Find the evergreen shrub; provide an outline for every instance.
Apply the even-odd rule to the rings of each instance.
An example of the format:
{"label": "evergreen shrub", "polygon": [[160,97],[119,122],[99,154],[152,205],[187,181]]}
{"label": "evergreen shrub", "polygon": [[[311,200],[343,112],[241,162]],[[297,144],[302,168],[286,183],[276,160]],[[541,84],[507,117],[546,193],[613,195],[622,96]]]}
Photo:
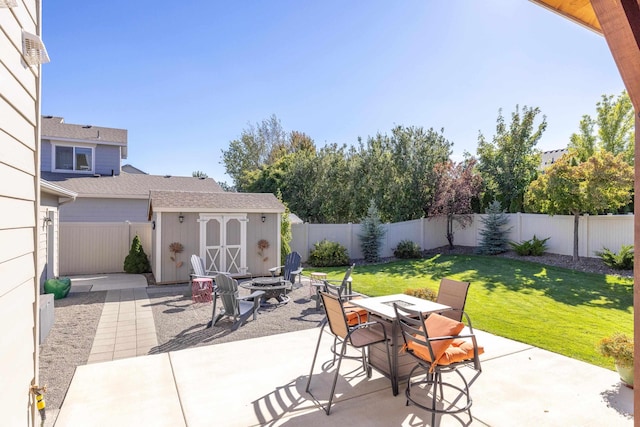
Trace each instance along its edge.
{"label": "evergreen shrub", "polygon": [[422,253],[420,247],[417,243],[410,240],[401,240],[398,244],[394,250],[394,254],[395,258],[408,259],[422,258]]}
{"label": "evergreen shrub", "polygon": [[129,254],[126,257],[124,261],[124,270],[126,273],[135,274],[147,273],[151,271],[151,268],[149,260],[142,247],[138,234],[133,239]]}
{"label": "evergreen shrub", "polygon": [[493,255],[506,252],[508,244],[507,235],[510,228],[506,228],[508,221],[508,217],[502,210],[499,202],[493,201],[486,210],[488,215],[481,220],[485,227],[480,231],[481,239],[480,245],[476,251],[481,254]]}
{"label": "evergreen shrub", "polygon": [[314,244],[314,247],[309,256],[308,263],[312,266],[318,267],[333,266],[343,266],[349,264],[349,259],[346,248],[338,242],[333,242],[323,238],[323,240]]}

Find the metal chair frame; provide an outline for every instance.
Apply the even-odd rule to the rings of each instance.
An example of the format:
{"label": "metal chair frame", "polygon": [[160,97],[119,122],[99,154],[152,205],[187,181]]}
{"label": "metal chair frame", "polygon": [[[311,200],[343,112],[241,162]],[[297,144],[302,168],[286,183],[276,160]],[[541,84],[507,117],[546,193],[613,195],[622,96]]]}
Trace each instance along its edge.
{"label": "metal chair frame", "polygon": [[[430,337],[425,324],[425,317],[421,312],[402,307],[394,303],[394,308],[404,341],[406,351],[418,362],[410,372],[405,393],[407,407],[411,403],[431,413],[431,425],[436,426],[436,415],[449,414],[454,415],[467,411],[472,420],[470,408],[473,402],[468,388],[477,378],[481,372],[481,368],[478,351],[478,347],[469,316],[463,312],[469,330],[469,334],[453,336]],[[470,338],[474,348],[474,358],[446,365],[435,364],[415,354],[409,346],[409,342],[421,345],[428,348],[431,360],[436,360],[431,343],[455,338]],[[425,386],[427,395],[432,390],[431,406],[427,406],[411,394],[412,388],[416,386]],[[440,399],[444,404],[444,390],[449,389],[457,392],[457,396],[448,406],[441,409],[437,409],[438,393],[440,389]],[[443,380],[443,375],[454,372],[463,380],[464,388]],[[460,372],[458,368],[471,365],[477,372],[469,382]],[[426,371],[425,378],[415,381],[411,380],[416,370]],[[461,407],[456,407],[457,402],[462,398],[466,398],[466,404]]]}
{"label": "metal chair frame", "polygon": [[[325,326],[328,324],[331,332],[337,340],[341,341],[342,345],[339,353],[334,352],[334,357],[332,362],[329,366],[335,365],[335,373],[328,403],[325,409],[325,413],[329,416],[342,360],[345,356],[347,343],[361,350],[362,364],[368,379],[370,378],[372,366],[369,364],[366,350],[370,345],[385,342],[389,367],[391,371],[391,360],[387,335],[384,326],[379,322],[368,322],[360,323],[354,326],[349,326],[343,305],[343,301],[337,296],[321,291],[320,295],[327,314],[327,320],[321,327],[305,391],[310,393],[311,380]],[[336,354],[338,358],[337,365],[335,364]]]}

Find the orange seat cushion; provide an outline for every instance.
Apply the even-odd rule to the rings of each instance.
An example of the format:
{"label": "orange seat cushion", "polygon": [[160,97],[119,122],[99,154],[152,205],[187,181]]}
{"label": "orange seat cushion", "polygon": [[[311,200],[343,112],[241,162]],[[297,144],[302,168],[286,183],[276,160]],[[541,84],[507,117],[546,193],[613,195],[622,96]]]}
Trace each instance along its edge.
{"label": "orange seat cushion", "polygon": [[[433,313],[426,318],[425,325],[429,338],[449,336],[457,336],[465,326],[462,322],[458,322],[446,317]],[[445,354],[455,340],[453,338],[436,341],[431,341],[431,347],[434,354],[435,364],[440,364]],[[407,346],[417,356],[427,361],[432,362],[430,352],[426,346],[413,342],[409,342]],[[450,358],[451,356],[446,356]]]}
{"label": "orange seat cushion", "polygon": [[366,309],[358,307],[351,305],[346,301],[343,305],[348,325],[351,326],[358,325],[356,324],[367,322],[368,318],[368,313]]}
{"label": "orange seat cushion", "polygon": [[[462,339],[455,339],[447,349],[440,359],[436,362],[441,365],[448,365],[453,363],[460,362],[474,358],[474,348],[472,342]],[[484,352],[484,347],[478,345],[478,355],[483,354]]]}

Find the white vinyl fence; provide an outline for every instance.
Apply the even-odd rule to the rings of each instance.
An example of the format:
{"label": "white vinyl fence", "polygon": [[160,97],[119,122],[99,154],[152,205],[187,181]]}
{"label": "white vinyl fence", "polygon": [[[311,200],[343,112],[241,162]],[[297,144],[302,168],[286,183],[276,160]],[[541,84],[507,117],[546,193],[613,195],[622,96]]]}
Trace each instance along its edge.
{"label": "white vinyl fence", "polygon": [[152,256],[151,227],[150,223],[138,223],[116,222],[112,223],[60,222],[59,240],[60,248],[59,252],[60,256],[59,265],[60,275],[90,274],[123,272],[124,259],[128,255],[133,238],[138,235],[145,253],[150,257]]}
{"label": "white vinyl fence", "polygon": [[[550,216],[539,214],[517,214],[509,214],[509,241],[520,242],[531,239],[535,235],[538,239],[550,238],[547,242],[549,253],[564,255],[573,255],[573,237],[574,217],[567,215]],[[582,215],[579,221],[579,255],[585,257],[596,257],[595,251],[600,251],[605,247],[617,253],[621,245],[633,245],[634,215],[606,215],[598,216]],[[363,258],[358,237],[360,230],[360,224],[292,224],[292,238],[291,249],[300,253],[303,260],[307,260],[314,244],[324,239],[341,243],[347,250],[350,258],[355,259]],[[384,224],[386,231],[382,244],[381,257],[393,257],[393,250],[401,240],[410,240],[419,244],[422,249],[431,249],[447,245],[445,217],[430,219],[423,219],[391,224]],[[479,245],[483,224],[481,220],[485,215],[475,214],[471,225],[462,230],[454,221],[454,245],[475,247]]]}

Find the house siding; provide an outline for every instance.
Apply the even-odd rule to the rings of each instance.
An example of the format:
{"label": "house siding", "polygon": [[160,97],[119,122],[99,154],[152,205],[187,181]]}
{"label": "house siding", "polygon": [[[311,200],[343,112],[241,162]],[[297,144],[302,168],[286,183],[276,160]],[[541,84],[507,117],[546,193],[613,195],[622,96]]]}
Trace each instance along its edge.
{"label": "house siding", "polygon": [[63,222],[116,222],[120,221],[143,222],[147,222],[147,217],[148,199],[114,199],[82,198],[78,197],[75,202],[65,205],[60,208],[60,220]]}
{"label": "house siding", "polygon": [[36,223],[39,188],[39,170],[38,166],[39,146],[39,95],[40,79],[38,67],[27,67],[22,60],[22,29],[35,34],[40,33],[40,1],[24,0],[14,9],[0,9],[0,78],[3,88],[0,97],[0,209],[4,214],[0,216],[0,241],[12,243],[0,247],[0,321],[7,326],[0,331],[0,348],[12,350],[0,352],[0,377],[2,381],[2,397],[0,404],[3,425],[35,425],[35,412],[32,397],[29,392],[29,387],[38,382],[38,309],[37,305],[38,285],[36,275]]}
{"label": "house siding", "polygon": [[98,145],[95,150],[95,173],[103,175],[112,175],[112,171],[116,175],[120,174],[120,160],[121,154],[119,146],[108,146]]}
{"label": "house siding", "polygon": [[[90,144],[78,143],[77,146],[95,146],[94,155],[95,169],[93,173],[104,175],[116,174],[120,174],[120,162],[121,152],[119,146],[111,146]],[[52,165],[53,145],[60,145],[71,146],[75,144],[72,142],[52,141],[47,139],[43,139],[40,158],[41,162],[41,170],[47,172],[55,172]],[[73,171],[68,171],[72,173]]]}
{"label": "house siding", "polygon": [[42,140],[41,147],[41,153],[40,157],[41,165],[41,171],[52,172],[52,146],[50,140]]}

